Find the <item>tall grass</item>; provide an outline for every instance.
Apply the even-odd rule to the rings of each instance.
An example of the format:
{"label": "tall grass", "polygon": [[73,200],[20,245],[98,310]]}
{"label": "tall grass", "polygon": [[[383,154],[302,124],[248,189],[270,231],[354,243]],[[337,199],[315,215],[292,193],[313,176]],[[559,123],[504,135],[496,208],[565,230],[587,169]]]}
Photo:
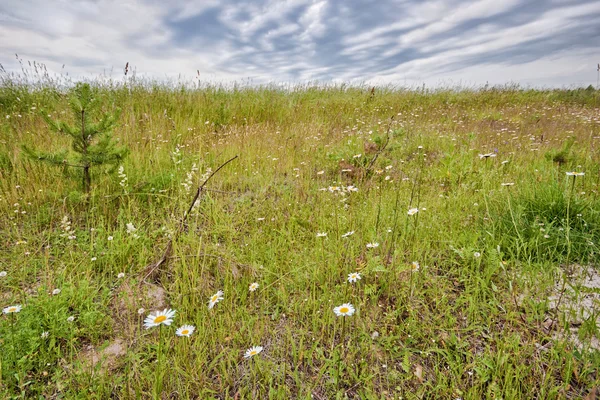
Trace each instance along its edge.
{"label": "tall grass", "polygon": [[[15,350],[2,353],[2,393],[4,397],[146,398],[156,391],[164,398],[564,398],[585,396],[599,381],[600,354],[585,341],[582,348],[543,327],[551,312],[546,296],[556,286],[555,275],[567,258],[565,230],[571,232],[569,261],[598,266],[598,144],[600,129],[595,91],[540,91],[511,88],[470,91],[410,91],[393,88],[369,88],[342,86],[261,87],[204,85],[195,88],[126,81],[99,87],[104,111],[122,110],[114,136],[132,151],[119,173],[97,169],[90,198],[86,202],[75,183],[61,176],[60,171],[30,161],[19,151],[21,145],[54,150],[68,145],[49,133],[38,111],[65,118],[69,85],[30,86],[4,75],[0,96],[0,268],[8,273],[0,281],[4,305],[23,304],[22,312],[0,320],[0,339]],[[236,154],[240,157],[214,176],[174,242],[170,258],[153,282],[144,282],[146,267],[158,259],[173,236],[202,176]],[[177,309],[174,325],[156,331],[143,329],[142,320],[151,310]],[[558,165],[543,155],[561,149],[566,139],[574,138],[568,162]],[[569,207],[565,171],[585,171],[585,177],[577,180]],[[342,322],[333,314],[334,306],[352,303],[357,313]],[[186,323],[197,327],[190,338],[174,336],[175,328]],[[219,289],[225,298],[209,311],[208,300]],[[166,368],[160,384],[155,380],[159,353]],[[249,359],[242,358],[246,349],[259,345],[265,350]],[[118,339],[124,349],[116,354],[104,351]],[[358,271],[363,279],[349,286],[347,274]],[[381,146],[393,116],[389,146]],[[260,283],[255,293],[247,289],[252,282]],[[355,185],[358,191],[336,189]],[[497,156],[479,159],[488,152]]]}

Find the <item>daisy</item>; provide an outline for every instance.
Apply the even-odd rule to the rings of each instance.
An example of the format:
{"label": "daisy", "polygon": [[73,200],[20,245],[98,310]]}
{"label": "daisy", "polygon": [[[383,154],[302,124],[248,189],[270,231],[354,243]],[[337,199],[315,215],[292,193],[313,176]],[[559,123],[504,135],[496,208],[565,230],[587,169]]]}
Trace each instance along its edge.
{"label": "daisy", "polygon": [[316,236],[319,237],[326,237],[327,235],[327,233],[325,232],[317,232]]}
{"label": "daisy", "polygon": [[223,291],[220,290],[210,298],[208,306],[209,309],[212,309],[219,301],[224,299],[223,294],[224,294]]}
{"label": "daisy", "polygon": [[417,208],[412,208],[408,210],[408,215],[411,216],[417,213],[418,213],[419,209]]}
{"label": "daisy", "polygon": [[569,176],[583,176],[586,174],[583,172],[566,172],[566,175]]}
{"label": "daisy", "polygon": [[250,358],[262,352],[263,348],[262,346],[255,346],[246,350],[244,357],[245,358]]}
{"label": "daisy", "polygon": [[67,319],[68,322],[73,322],[75,319],[75,317],[73,316],[69,316]]}
{"label": "daisy", "polygon": [[379,245],[379,243],[375,242],[371,242],[373,243],[369,243],[365,246],[368,248],[377,248]]}
{"label": "daisy", "polygon": [[251,292],[253,292],[257,290],[259,286],[260,285],[256,282],[255,282],[251,284],[250,283],[249,290]]}
{"label": "daisy", "polygon": [[17,313],[21,311],[22,307],[21,305],[13,305],[15,306],[10,306],[3,309],[3,313],[6,314],[13,313]]}
{"label": "daisy", "polygon": [[342,238],[345,238],[350,236],[354,234],[356,232],[354,231],[350,231],[342,235]]}
{"label": "daisy", "polygon": [[350,273],[348,276],[348,282],[351,283],[358,282],[356,281],[361,279],[361,275],[357,272],[353,272],[355,273]]}
{"label": "daisy", "polygon": [[514,184],[514,182],[509,182],[507,183],[503,183],[500,185],[505,186],[513,186]]}
{"label": "daisy", "polygon": [[48,331],[44,331],[43,333],[42,331],[41,338],[44,339],[45,339],[49,337],[49,333]]}
{"label": "daisy", "polygon": [[144,323],[145,328],[148,329],[152,327],[158,326],[162,324],[169,326],[173,322],[173,318],[177,311],[170,309],[165,309],[162,311],[157,311],[148,315],[145,320]]}
{"label": "daisy", "polygon": [[118,274],[117,277],[119,279],[121,279],[125,277],[125,273],[122,272]]}
{"label": "daisy", "polygon": [[340,316],[351,316],[355,313],[355,309],[352,304],[348,303],[346,303],[341,305],[334,308],[333,310],[335,314],[339,317]]}
{"label": "daisy", "polygon": [[7,272],[5,271],[1,271],[0,273],[0,277],[4,277],[7,276]]}
{"label": "daisy", "polygon": [[192,335],[192,334],[195,330],[195,326],[189,325],[184,325],[182,326],[176,330],[176,335],[179,336],[184,336],[188,337]]}
{"label": "daisy", "polygon": [[61,293],[61,289],[56,288],[56,290],[55,288],[52,292],[52,295],[57,295]]}
{"label": "daisy", "polygon": [[416,272],[419,271],[420,267],[420,266],[419,262],[415,261],[414,260],[411,264],[411,267],[412,271]]}
{"label": "daisy", "polygon": [[486,159],[490,157],[496,157],[496,154],[494,153],[488,153],[484,154],[479,154],[480,159]]}
{"label": "daisy", "polygon": [[476,258],[477,258],[481,257],[481,253],[479,252],[474,252],[473,256]]}

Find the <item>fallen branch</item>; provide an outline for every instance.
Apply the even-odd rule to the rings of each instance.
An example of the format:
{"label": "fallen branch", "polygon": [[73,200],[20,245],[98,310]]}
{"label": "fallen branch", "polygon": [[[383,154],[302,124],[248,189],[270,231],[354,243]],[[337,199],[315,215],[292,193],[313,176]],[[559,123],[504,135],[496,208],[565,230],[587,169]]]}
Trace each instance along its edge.
{"label": "fallen branch", "polygon": [[366,169],[369,172],[380,155],[385,149],[388,145],[390,141],[390,133],[391,127],[394,117],[395,116],[392,116],[389,123],[388,128],[386,132],[386,141],[378,150],[378,151],[373,158],[369,163]]}
{"label": "fallen branch", "polygon": [[193,199],[188,209],[185,213],[181,221],[177,230],[176,230],[167,244],[162,256],[157,262],[150,264],[145,268],[146,273],[142,281],[143,282],[149,279],[154,281],[162,265],[167,262],[171,254],[173,242],[181,232],[189,215],[209,180],[226,165],[239,157],[235,156],[224,163],[208,176],[204,182],[199,186]]}

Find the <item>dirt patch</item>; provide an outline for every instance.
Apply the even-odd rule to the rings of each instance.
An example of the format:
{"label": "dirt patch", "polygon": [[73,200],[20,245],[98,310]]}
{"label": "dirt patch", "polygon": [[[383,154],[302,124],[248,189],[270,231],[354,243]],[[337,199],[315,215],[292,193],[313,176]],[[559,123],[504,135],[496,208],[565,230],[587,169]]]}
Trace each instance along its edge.
{"label": "dirt patch", "polygon": [[[562,272],[553,289],[552,294],[548,297],[549,303],[549,309],[560,316],[564,315],[565,320],[570,324],[569,331],[558,332],[554,336],[555,340],[568,338],[578,349],[582,350],[586,348],[600,350],[600,341],[596,335],[582,340],[581,329],[583,324],[595,323],[596,327],[600,327],[600,281],[600,274],[598,270],[588,266],[572,265]],[[559,324],[550,319],[546,323],[550,326]],[[566,278],[566,284],[562,283]]]}
{"label": "dirt patch", "polygon": [[118,364],[118,358],[126,354],[127,347],[123,339],[117,338],[101,350],[99,350],[91,345],[81,353],[79,357],[85,369],[87,369],[96,367],[98,363],[101,363],[99,371],[102,375],[116,368]]}

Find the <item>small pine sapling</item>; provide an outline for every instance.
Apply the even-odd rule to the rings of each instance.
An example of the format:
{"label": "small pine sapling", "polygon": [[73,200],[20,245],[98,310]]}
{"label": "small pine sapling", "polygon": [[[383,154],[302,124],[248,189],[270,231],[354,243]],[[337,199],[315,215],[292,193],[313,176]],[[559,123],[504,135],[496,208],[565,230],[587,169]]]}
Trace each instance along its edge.
{"label": "small pine sapling", "polygon": [[81,169],[83,188],[86,194],[90,191],[92,183],[91,168],[105,164],[114,165],[120,162],[127,155],[128,151],[125,147],[117,146],[113,139],[112,132],[117,120],[117,115],[107,113],[103,113],[97,122],[93,122],[93,118],[98,111],[99,101],[94,98],[94,93],[89,84],[79,84],[74,89],[70,101],[70,105],[75,123],[71,125],[65,122],[52,120],[46,113],[42,114],[50,129],[55,132],[68,135],[72,141],[72,151],[66,150],[54,153],[39,152],[24,146],[23,151],[32,158],[66,168],[71,167]]}

